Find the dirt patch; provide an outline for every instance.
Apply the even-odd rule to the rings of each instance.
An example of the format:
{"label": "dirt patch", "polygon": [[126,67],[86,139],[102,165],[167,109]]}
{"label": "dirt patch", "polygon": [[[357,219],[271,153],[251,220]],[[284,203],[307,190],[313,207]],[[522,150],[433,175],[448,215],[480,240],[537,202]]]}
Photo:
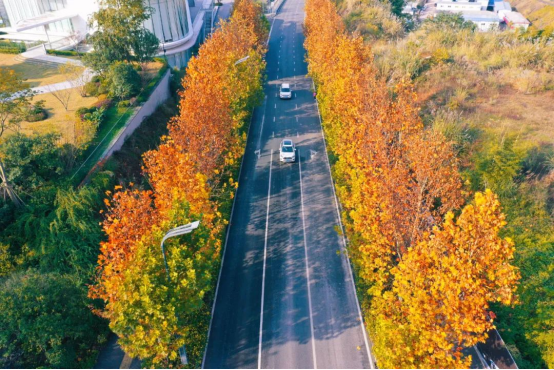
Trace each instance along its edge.
{"label": "dirt patch", "polygon": [[475,111],[490,117],[487,124],[490,128],[507,130],[521,134],[523,139],[537,144],[554,142],[554,98],[554,91],[549,91],[533,94],[523,94],[510,87],[506,86],[498,90],[485,89],[479,93],[474,102]]}

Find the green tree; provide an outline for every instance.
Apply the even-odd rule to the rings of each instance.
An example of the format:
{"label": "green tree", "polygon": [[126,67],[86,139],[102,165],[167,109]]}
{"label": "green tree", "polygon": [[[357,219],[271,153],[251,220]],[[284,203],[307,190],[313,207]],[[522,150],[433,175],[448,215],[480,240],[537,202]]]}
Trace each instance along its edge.
{"label": "green tree", "polygon": [[132,43],[131,47],[134,55],[134,59],[142,65],[148,62],[153,60],[153,58],[156,54],[159,46],[159,41],[153,33],[146,29],[142,28],[135,33],[132,38]]}
{"label": "green tree", "polygon": [[88,309],[89,302],[86,295],[86,290],[71,276],[52,273],[43,274],[30,270],[26,272],[17,273],[0,283],[0,333],[0,368],[35,368],[39,367],[58,368],[73,368],[92,367],[90,360],[98,340],[106,335],[106,324]]}
{"label": "green tree", "polygon": [[465,21],[462,15],[454,13],[439,13],[431,18],[427,18],[424,22],[424,27],[429,30],[435,30],[439,31],[450,30],[462,30],[466,29],[471,30],[475,30],[476,26],[473,22],[469,21]]}
{"label": "green tree", "polygon": [[[27,84],[12,70],[0,68],[0,143],[5,132],[9,130],[15,131],[19,131],[20,123],[26,115],[30,104],[30,99],[33,95]],[[19,207],[22,203],[14,189],[5,172],[5,166],[0,155],[0,190],[2,190],[4,196],[8,195],[14,205]]]}
{"label": "green tree", "polygon": [[[90,36],[89,41],[93,47],[93,51],[85,56],[83,60],[85,64],[97,72],[104,73],[113,62],[120,61],[130,61],[134,60],[133,51],[133,45],[136,45],[140,38],[144,39],[148,37],[149,42],[153,41],[151,36],[145,36],[149,31],[143,31],[143,22],[150,18],[153,8],[145,7],[142,0],[100,0],[100,9],[92,15],[90,22],[91,28],[95,28],[96,32]],[[142,51],[142,57],[148,54]],[[144,51],[150,52],[149,46]]]}
{"label": "green tree", "polygon": [[58,134],[51,133],[47,134],[37,134],[30,136],[19,134],[12,135],[5,139],[0,148],[0,159],[3,163],[7,179],[18,192],[27,192],[35,190],[47,182],[58,179],[63,172],[63,166],[60,156],[60,150],[57,144],[60,136]]}
{"label": "green tree", "polygon": [[0,139],[7,130],[18,131],[20,122],[24,119],[27,109],[30,104],[30,99],[33,95],[27,84],[12,70],[0,68]]}
{"label": "green tree", "polygon": [[141,78],[137,71],[130,64],[122,62],[117,62],[110,66],[107,78],[109,81],[109,90],[110,96],[122,99],[126,99],[135,96],[140,92],[141,86]]}

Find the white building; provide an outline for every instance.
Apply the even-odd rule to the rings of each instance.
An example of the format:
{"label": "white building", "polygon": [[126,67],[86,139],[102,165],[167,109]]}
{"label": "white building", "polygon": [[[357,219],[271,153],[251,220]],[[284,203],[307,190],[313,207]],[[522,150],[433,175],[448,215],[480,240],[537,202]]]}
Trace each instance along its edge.
{"label": "white building", "polygon": [[494,12],[498,13],[500,11],[511,11],[512,9],[510,3],[505,1],[495,1],[494,4]]}
{"label": "white building", "polygon": [[530,23],[521,13],[512,11],[500,10],[498,13],[498,17],[502,20],[512,29],[518,29],[518,28],[526,30],[529,27]]}
{"label": "white building", "polygon": [[[8,34],[0,36],[1,38],[30,42],[37,41],[47,41],[52,49],[62,49],[71,47],[77,39],[83,39],[87,33],[92,32],[88,28],[88,21],[91,14],[98,10],[99,6],[97,0],[0,0],[4,6],[9,19],[10,27],[0,29]],[[194,35],[188,0],[144,0],[145,5],[154,8],[152,17],[144,22],[144,26],[155,34],[160,41],[160,55],[165,55],[172,66],[183,67],[190,56],[191,39]]]}
{"label": "white building", "polygon": [[500,22],[500,20],[497,14],[493,12],[483,11],[476,12],[464,12],[461,14],[466,21],[470,21],[476,24],[479,31],[488,31],[498,29]]}
{"label": "white building", "polygon": [[486,4],[484,10],[482,3],[473,1],[472,2],[468,1],[450,1],[444,0],[446,1],[438,1],[436,4],[437,10],[442,11],[452,12],[473,11],[477,11],[486,10]]}

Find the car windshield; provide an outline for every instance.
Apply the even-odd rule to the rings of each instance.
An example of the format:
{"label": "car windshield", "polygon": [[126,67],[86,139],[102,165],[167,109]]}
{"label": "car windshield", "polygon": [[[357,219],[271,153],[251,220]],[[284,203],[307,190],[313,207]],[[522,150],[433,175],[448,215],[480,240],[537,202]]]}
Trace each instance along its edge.
{"label": "car windshield", "polygon": [[282,87],[281,90],[281,92],[287,93],[290,92],[290,88]]}
{"label": "car windshield", "polygon": [[282,149],[282,151],[288,153],[292,153],[293,151],[293,147],[291,146],[283,146]]}

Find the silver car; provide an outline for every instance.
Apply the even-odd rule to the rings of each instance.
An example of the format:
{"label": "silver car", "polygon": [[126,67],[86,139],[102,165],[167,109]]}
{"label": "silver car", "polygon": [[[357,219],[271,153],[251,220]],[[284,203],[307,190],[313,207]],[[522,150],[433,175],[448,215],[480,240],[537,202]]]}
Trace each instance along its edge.
{"label": "silver car", "polygon": [[281,142],[280,147],[280,162],[290,163],[296,161],[296,150],[295,145],[292,140],[288,139],[285,139]]}

